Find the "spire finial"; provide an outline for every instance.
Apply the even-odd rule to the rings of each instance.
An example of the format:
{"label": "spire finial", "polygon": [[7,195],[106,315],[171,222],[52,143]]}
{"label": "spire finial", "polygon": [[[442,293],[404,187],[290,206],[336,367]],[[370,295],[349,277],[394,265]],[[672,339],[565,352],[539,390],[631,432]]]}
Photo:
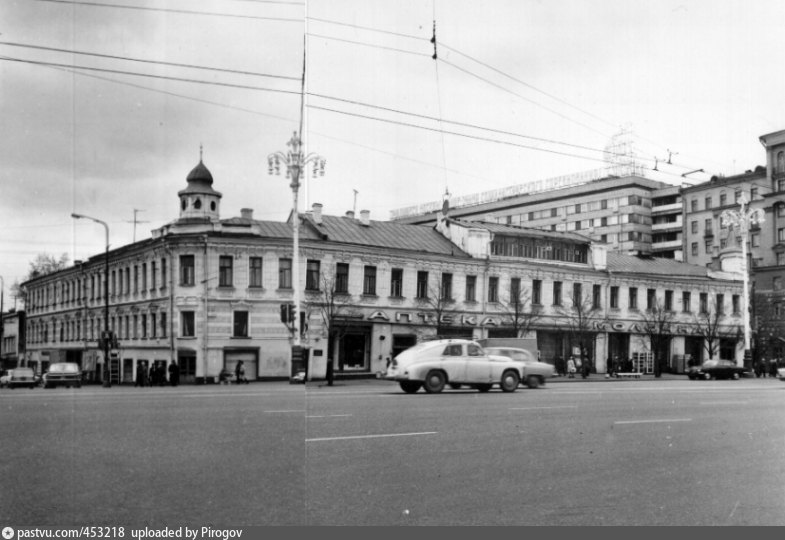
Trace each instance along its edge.
{"label": "spire finial", "polygon": [[203,160],[203,146],[201,142],[200,145],[200,149],[199,147],[200,157],[200,162],[204,161]]}

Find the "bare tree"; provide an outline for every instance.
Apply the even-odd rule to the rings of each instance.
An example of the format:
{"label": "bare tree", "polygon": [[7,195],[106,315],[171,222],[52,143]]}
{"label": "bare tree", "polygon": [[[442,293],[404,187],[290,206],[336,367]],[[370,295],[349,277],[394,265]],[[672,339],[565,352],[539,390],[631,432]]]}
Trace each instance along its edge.
{"label": "bare tree", "polygon": [[[29,262],[29,268],[28,273],[21,283],[67,268],[69,261],[69,256],[65,253],[61,254],[59,258],[49,254],[43,253],[39,253],[33,260]],[[27,292],[20,282],[16,281],[10,288],[11,294],[18,300],[25,304],[27,297]]]}
{"label": "bare tree", "polygon": [[732,331],[725,328],[721,323],[724,315],[722,311],[718,309],[716,301],[712,300],[710,305],[705,309],[701,309],[694,317],[693,323],[697,334],[704,338],[704,347],[708,354],[710,359],[717,358],[720,347],[720,340],[723,338],[732,338],[738,335],[740,329],[736,326]]}
{"label": "bare tree", "polygon": [[558,307],[556,311],[564,317],[566,331],[571,347],[578,345],[582,355],[593,350],[593,345],[596,337],[599,332],[597,323],[603,320],[601,308],[595,304],[593,297],[589,294],[584,293],[581,286],[580,290],[573,290],[571,307]]}
{"label": "bare tree", "polygon": [[425,326],[434,328],[437,339],[443,336],[443,330],[451,325],[451,320],[447,315],[447,311],[450,306],[454,304],[454,300],[452,296],[452,281],[444,278],[444,274],[440,274],[435,280],[429,280],[426,295],[417,297],[416,301],[419,306],[427,310],[422,316]]}
{"label": "bare tree", "polygon": [[651,350],[654,356],[654,373],[655,377],[660,377],[662,372],[662,367],[668,357],[668,352],[672,337],[672,325],[675,319],[675,315],[673,311],[665,308],[658,298],[655,305],[641,313],[641,317],[643,321],[641,326],[643,331],[649,338]]}
{"label": "bare tree", "polygon": [[780,355],[783,344],[779,337],[785,334],[785,328],[782,315],[778,313],[775,307],[777,296],[771,292],[755,293],[755,315],[753,321],[752,328],[755,345],[754,349],[758,357],[772,358]]}
{"label": "bare tree", "polygon": [[511,284],[509,291],[509,303],[501,302],[502,311],[510,322],[517,338],[527,335],[533,329],[535,324],[542,318],[542,313],[539,306],[534,306],[531,301],[531,295],[529,291],[520,287],[516,287]]}
{"label": "bare tree", "polygon": [[327,337],[327,344],[328,380],[331,384],[331,369],[337,345],[346,334],[351,321],[352,296],[347,291],[347,284],[339,283],[334,272],[329,274],[322,274],[320,281],[320,290],[307,292],[308,305],[306,311],[310,317],[311,312],[317,312],[321,320],[324,331]]}

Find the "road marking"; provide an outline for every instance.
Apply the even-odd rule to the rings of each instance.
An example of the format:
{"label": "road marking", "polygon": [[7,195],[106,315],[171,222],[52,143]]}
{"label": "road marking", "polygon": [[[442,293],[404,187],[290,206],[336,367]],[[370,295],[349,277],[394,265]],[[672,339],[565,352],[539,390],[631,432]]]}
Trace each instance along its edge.
{"label": "road marking", "polygon": [[578,406],[568,406],[549,406],[531,407],[509,408],[509,410],[531,410],[552,409],[563,409],[567,408],[570,409],[574,409]]}
{"label": "road marking", "polygon": [[732,518],[740,503],[740,501],[736,501],[736,502],[729,516],[729,519]]}
{"label": "road marking", "polygon": [[684,422],[688,422],[693,419],[687,418],[681,419],[661,419],[639,420],[619,421],[615,421],[614,424],[634,424],[657,423],[661,423]]}
{"label": "road marking", "polygon": [[340,440],[363,439],[397,437],[427,435],[437,434],[439,432],[415,432],[411,433],[396,433],[388,434],[366,435],[336,437],[313,438],[304,440],[306,442],[312,442],[335,441]]}
{"label": "road marking", "polygon": [[308,418],[325,418],[344,417],[349,417],[353,415],[349,414],[335,414],[333,415],[309,415],[305,417]]}
{"label": "road marking", "polygon": [[266,410],[265,413],[275,414],[276,413],[305,413],[305,411],[303,410]]}
{"label": "road marking", "polygon": [[746,405],[750,403],[748,400],[739,400],[735,401],[715,401],[699,402],[699,405],[712,405],[710,406],[719,405]]}

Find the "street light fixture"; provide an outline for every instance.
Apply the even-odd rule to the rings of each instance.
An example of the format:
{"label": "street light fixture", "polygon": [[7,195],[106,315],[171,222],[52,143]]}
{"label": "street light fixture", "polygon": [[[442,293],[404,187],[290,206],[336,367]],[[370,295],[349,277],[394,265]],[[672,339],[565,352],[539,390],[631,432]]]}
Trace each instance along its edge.
{"label": "street light fixture", "polygon": [[739,210],[724,210],[721,215],[721,220],[724,226],[729,227],[736,228],[742,236],[742,261],[744,306],[743,313],[745,358],[748,358],[750,354],[750,336],[751,332],[750,325],[750,305],[748,264],[747,259],[747,235],[751,225],[764,223],[764,214],[763,210],[758,208],[752,209],[748,207],[749,201],[743,192],[739,200],[740,207]]}
{"label": "street light fixture", "polygon": [[324,158],[314,153],[305,155],[303,151],[303,143],[296,130],[287,145],[290,149],[286,152],[276,152],[269,155],[268,159],[269,175],[280,175],[281,164],[286,167],[286,178],[291,180],[290,185],[293,195],[292,225],[293,235],[292,273],[294,330],[293,343],[293,359],[295,352],[299,356],[301,350],[300,321],[299,311],[300,307],[299,272],[299,230],[298,193],[300,185],[300,177],[302,172],[309,164],[313,164],[313,176],[323,176],[326,162]]}
{"label": "street light fixture", "polygon": [[109,331],[109,294],[108,285],[109,263],[109,228],[106,222],[92,217],[80,214],[72,213],[71,217],[75,219],[87,219],[103,225],[106,239],[105,244],[104,293],[105,302],[104,309],[104,330],[101,334],[104,354],[104,365],[103,382],[102,386],[106,388],[111,387],[109,354],[109,350],[111,334]]}

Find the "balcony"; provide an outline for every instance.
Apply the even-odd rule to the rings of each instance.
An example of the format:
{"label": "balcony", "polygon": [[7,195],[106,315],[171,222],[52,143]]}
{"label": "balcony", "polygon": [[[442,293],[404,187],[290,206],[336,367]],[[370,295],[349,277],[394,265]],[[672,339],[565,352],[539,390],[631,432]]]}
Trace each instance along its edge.
{"label": "balcony", "polygon": [[680,249],[682,246],[682,240],[672,240],[674,241],[652,242],[652,250]]}
{"label": "balcony", "polygon": [[683,224],[681,218],[680,218],[672,222],[652,224],[652,231],[680,230]]}
{"label": "balcony", "polygon": [[653,215],[672,213],[678,212],[680,214],[684,205],[680,202],[671,204],[656,206],[652,206],[651,210]]}

